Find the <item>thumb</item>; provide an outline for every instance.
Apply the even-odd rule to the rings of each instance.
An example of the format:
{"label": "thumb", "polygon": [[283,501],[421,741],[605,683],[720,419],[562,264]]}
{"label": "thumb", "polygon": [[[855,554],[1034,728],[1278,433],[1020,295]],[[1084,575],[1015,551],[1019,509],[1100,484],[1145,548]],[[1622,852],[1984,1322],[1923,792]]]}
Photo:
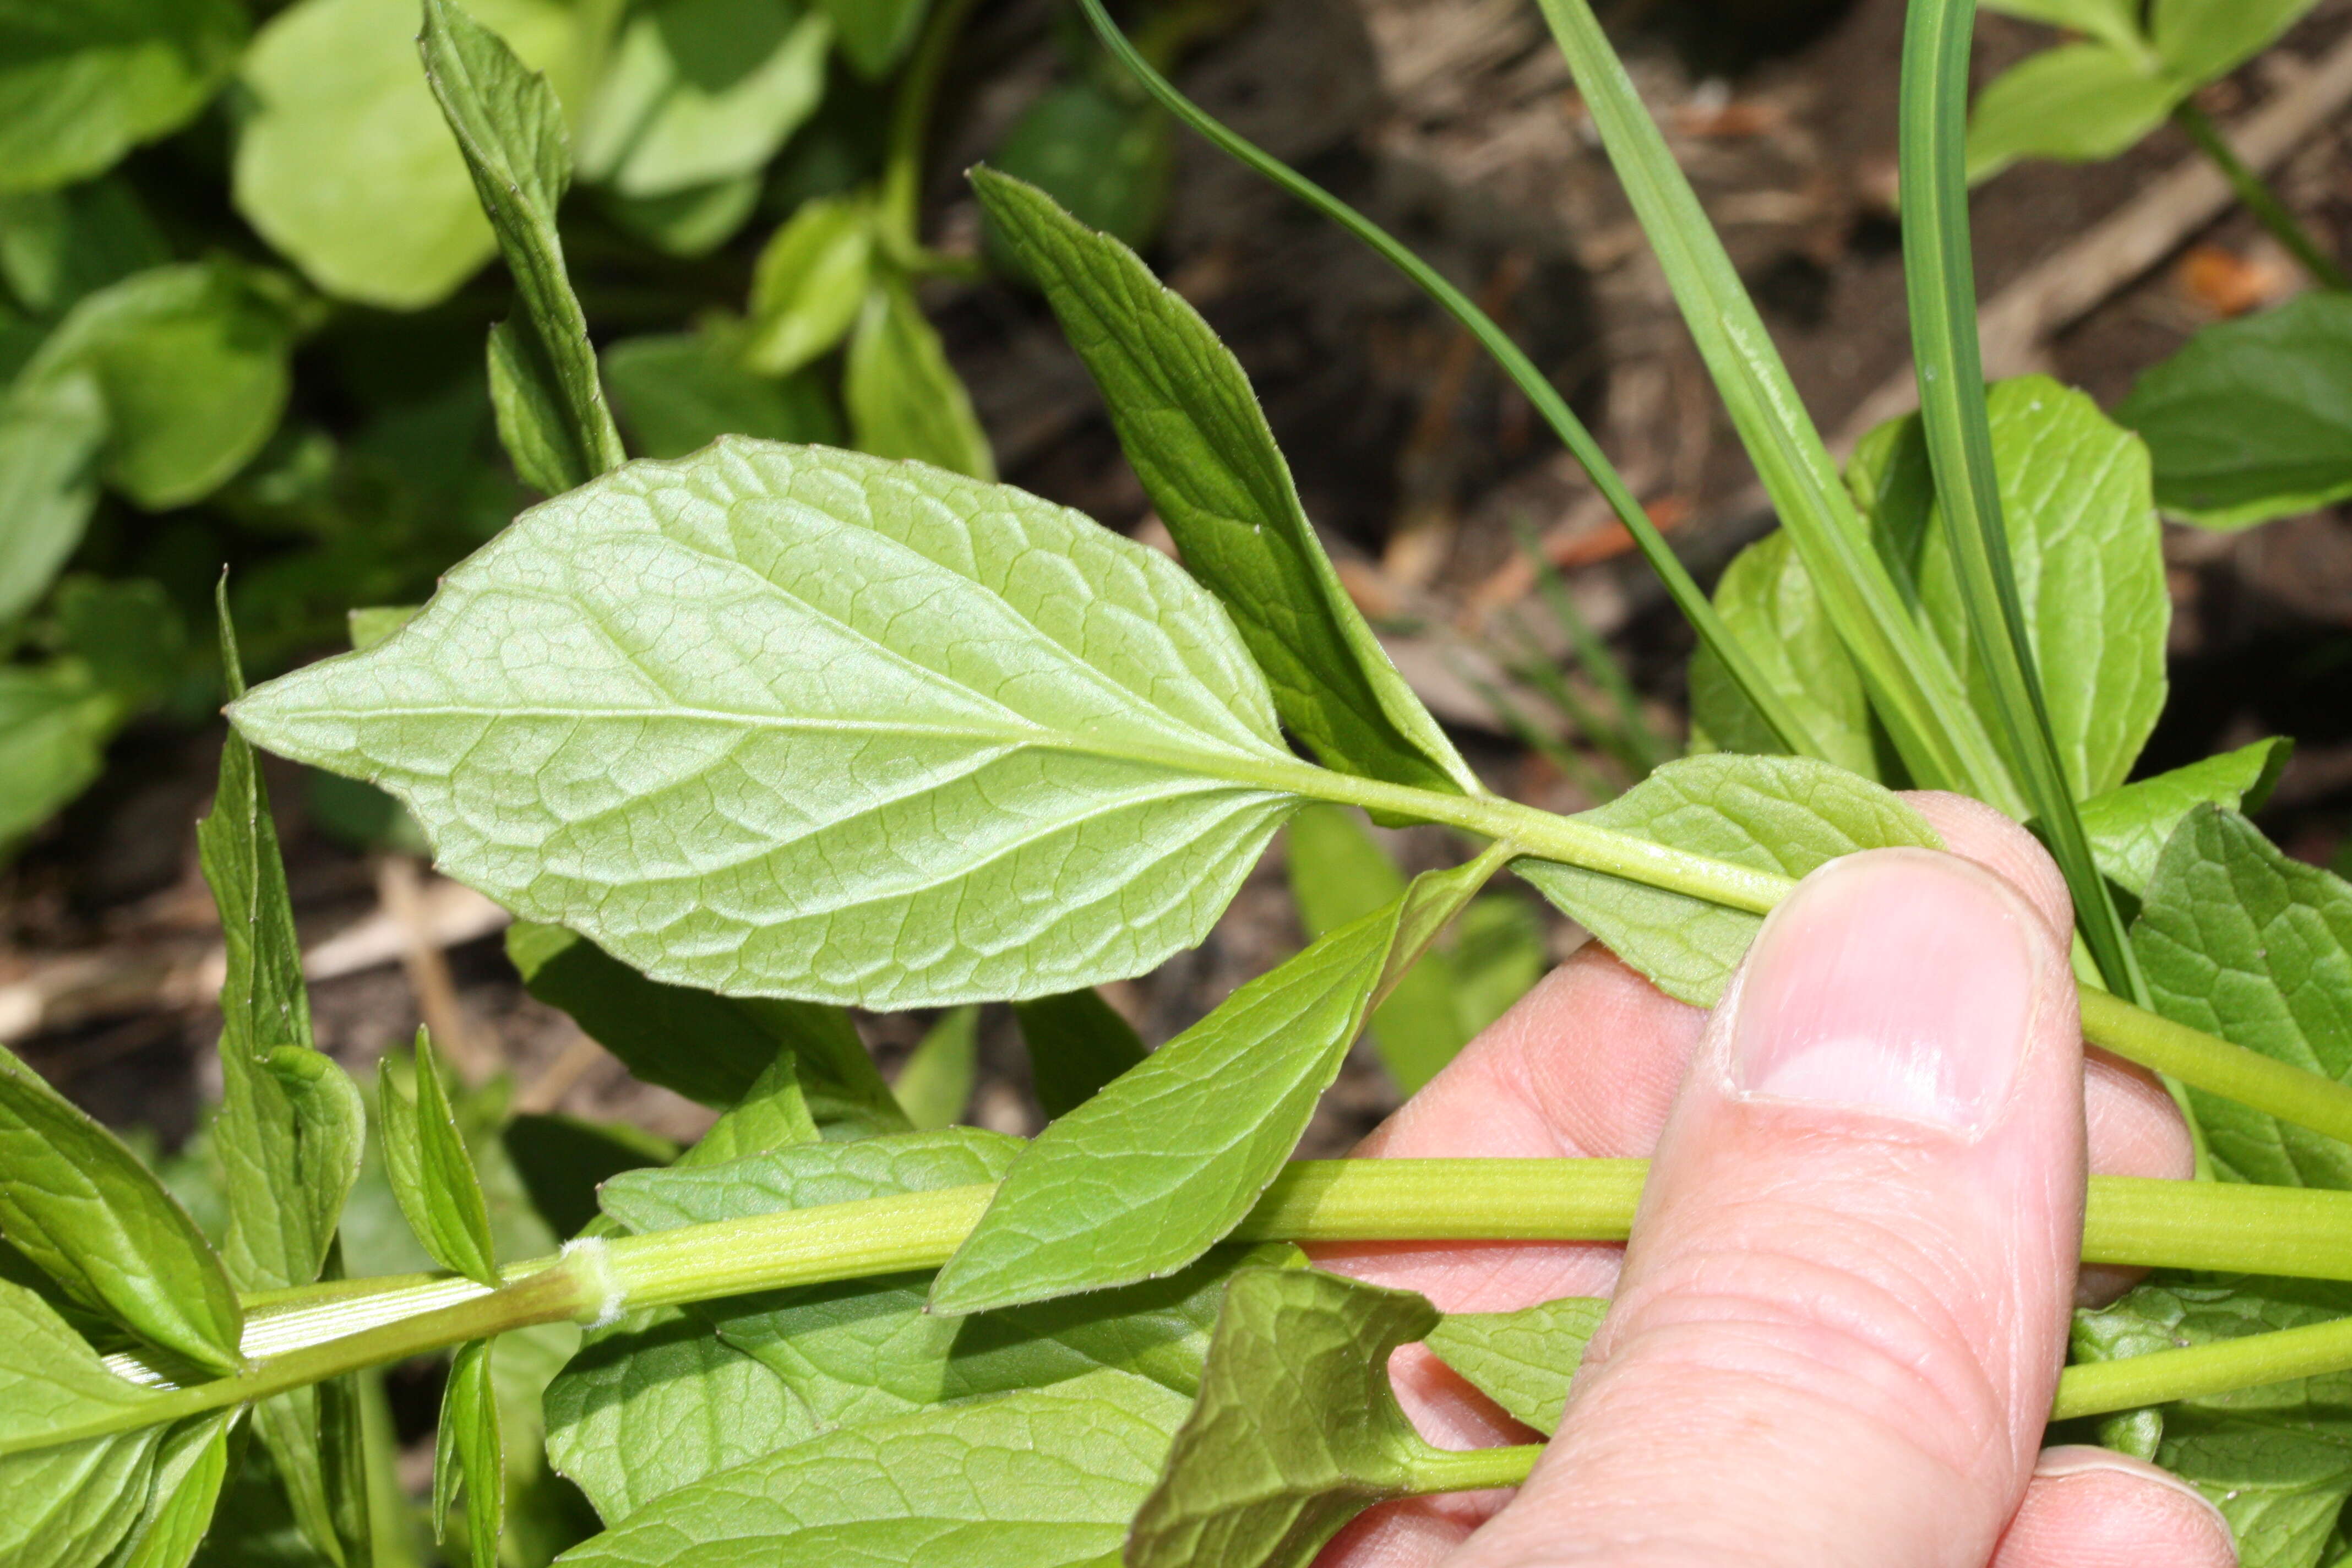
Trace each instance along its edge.
{"label": "thumb", "polygon": [[1602,1560],[1614,1568],[1738,1563],[1759,1567],[1984,1568],[2029,1479],[2063,1351],[2080,1230],[2084,1162],[2081,1056],[2074,987],[2060,940],[2022,896],[1995,875],[1948,855],[1896,849],[1853,856],[1814,872],[1769,919],[1701,1044],[1662,1137],[1616,1298],[1571,1394],[1560,1433],[1514,1503],[1469,1542],[1463,1561],[1486,1565]]}

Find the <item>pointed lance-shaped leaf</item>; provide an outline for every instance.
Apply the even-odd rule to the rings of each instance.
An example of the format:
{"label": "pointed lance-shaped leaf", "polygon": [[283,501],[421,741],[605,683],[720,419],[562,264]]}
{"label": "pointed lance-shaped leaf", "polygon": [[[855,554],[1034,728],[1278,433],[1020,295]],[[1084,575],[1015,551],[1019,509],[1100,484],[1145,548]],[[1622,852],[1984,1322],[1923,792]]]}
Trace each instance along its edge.
{"label": "pointed lance-shaped leaf", "polygon": [[495,1568],[503,1529],[506,1489],[504,1450],[498,1405],[490,1380],[492,1340],[467,1342],[457,1350],[445,1388],[436,1440],[432,1511],[436,1541],[446,1541],[450,1506],[461,1489],[465,1501],[466,1545],[471,1568]]}
{"label": "pointed lance-shaped leaf", "polygon": [[1507,1312],[1449,1314],[1426,1338],[1428,1350],[1517,1420],[1548,1435],[1559,1426],[1570,1385],[1590,1341],[1607,1311],[1608,1301],[1601,1298],[1565,1298]]}
{"label": "pointed lance-shaped leaf", "polygon": [[425,0],[425,28],[419,43],[428,80],[456,138],[514,279],[520,310],[491,331],[489,367],[500,435],[526,483],[551,494],[575,488],[623,461],[623,448],[604,395],[583,315],[569,282],[556,226],[556,209],[571,174],[562,107],[542,76],[525,68],[504,40],[480,25],[452,0]]}
{"label": "pointed lance-shaped leaf", "polygon": [[1125,451],[1192,573],[1227,605],[1272,684],[1284,721],[1330,767],[1403,784],[1474,795],[1484,790],[1391,662],[1322,550],[1243,369],[1196,311],[1160,282],[1128,247],[1079,223],[1036,187],[982,168],[971,182],[998,234],[1042,289],[1101,389]]}
{"label": "pointed lance-shaped leaf", "polygon": [[478,1176],[459,1131],[427,1032],[420,1028],[415,1043],[411,1091],[404,1092],[388,1063],[379,1085],[380,1131],[387,1174],[399,1205],[417,1240],[444,1267],[493,1288],[499,1284],[487,1207]]}
{"label": "pointed lance-shaped leaf", "polygon": [[247,735],[289,755],[381,784],[404,801],[434,841],[440,866],[527,918],[567,925],[654,980],[745,994],[900,1008],[1047,994],[1142,972],[1205,935],[1303,788],[1320,777],[1283,744],[1264,683],[1222,609],[1168,558],[1023,491],[855,454],[728,439],[687,460],[637,464],[529,512],[449,574],[430,606],[394,638],[260,686],[232,710]]}

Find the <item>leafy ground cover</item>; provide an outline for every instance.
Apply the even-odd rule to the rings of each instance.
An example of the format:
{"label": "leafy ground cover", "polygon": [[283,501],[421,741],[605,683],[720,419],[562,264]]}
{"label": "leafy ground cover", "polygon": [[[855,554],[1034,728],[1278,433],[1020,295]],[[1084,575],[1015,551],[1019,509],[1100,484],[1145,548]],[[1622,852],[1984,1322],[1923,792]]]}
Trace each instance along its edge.
{"label": "leafy ground cover", "polygon": [[[2213,1183],[2094,1184],[2085,1255],[2170,1270],[2083,1325],[2055,1414],[2167,1463],[2232,1504],[2252,1562],[2323,1562],[2346,1497],[2325,1390],[2352,1357],[2329,1291],[2346,1275],[2338,1161],[2352,1119],[2343,1048],[2352,921],[2342,879],[2282,855],[2248,820],[2284,763],[2270,740],[2172,769],[2142,759],[2163,710],[2168,608],[2159,531],[2168,447],[2047,379],[1984,385],[1976,366],[1962,182],[1967,6],[1915,6],[1906,64],[1905,235],[1926,406],[1832,459],[1753,306],[1589,11],[1560,0],[1549,20],[1781,521],[1701,596],[1565,402],[1534,377],[1522,389],[1667,574],[1701,641],[1691,755],[1669,761],[1639,702],[1622,704],[1601,752],[1630,785],[1606,805],[1559,815],[1495,794],[1391,660],[1320,542],[1241,364],[1140,258],[1028,182],[976,173],[993,246],[1045,291],[1183,563],[972,468],[737,435],[680,458],[627,463],[551,214],[587,138],[565,144],[556,88],[457,5],[433,0],[424,71],[519,287],[488,343],[492,425],[521,479],[550,493],[413,605],[354,622],[360,650],[245,691],[226,595],[220,661],[238,699],[200,853],[226,938],[222,1110],[172,1184],[10,1057],[0,1088],[11,1315],[0,1489],[26,1562],[413,1555],[379,1366],[446,1352],[427,1515],[446,1552],[474,1560],[772,1561],[853,1548],[904,1562],[1299,1562],[1370,1501],[1509,1482],[1528,1450],[1443,1456],[1412,1437],[1378,1373],[1393,1347],[1424,1338],[1507,1409],[1542,1414],[1581,1351],[1592,1303],[1470,1321],[1305,1268],[1294,1243],[1393,1235],[1622,1237],[1641,1173],[1622,1162],[1393,1169],[1290,1162],[1315,1103],[1367,1024],[1398,1081],[1415,1083],[1533,976],[1541,954],[1507,869],[1677,996],[1708,1003],[1791,879],[1850,849],[1937,840],[1889,786],[1957,786],[2039,822],[2076,888],[2089,1037],[2172,1076],[2200,1125]],[[520,915],[508,945],[533,989],[649,1079],[720,1110],[690,1149],[584,1124],[500,1136],[496,1096],[453,1088],[430,1038],[383,1062],[373,1096],[319,1049],[256,743],[392,792],[450,869]],[[1202,940],[1281,828],[1310,942],[1150,1053],[1097,994]],[[971,1096],[979,1003],[1011,1001],[1052,1124],[1032,1141],[954,1124]],[[843,1006],[943,1009],[887,1085]],[[1351,813],[1441,828],[1453,861],[1408,879]],[[839,328],[883,342],[913,322],[886,279]],[[2231,492],[2261,511],[2319,495],[2300,469]],[[819,207],[784,253],[820,276],[837,213]],[[2187,397],[2234,364],[2233,329],[2200,342]]]}

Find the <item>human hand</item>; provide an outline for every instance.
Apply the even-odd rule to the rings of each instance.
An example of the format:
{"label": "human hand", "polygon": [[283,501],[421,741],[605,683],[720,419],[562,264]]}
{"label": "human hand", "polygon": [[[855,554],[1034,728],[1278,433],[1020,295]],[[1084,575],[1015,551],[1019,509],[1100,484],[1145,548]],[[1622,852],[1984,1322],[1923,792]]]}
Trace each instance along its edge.
{"label": "human hand", "polygon": [[[2030,835],[1976,802],[1933,793],[1910,796],[1955,852],[1875,851],[1815,872],[1770,918],[1723,1005],[1710,1015],[1667,999],[1596,947],[1561,966],[1363,1144],[1362,1156],[1653,1156],[1632,1246],[1371,1246],[1320,1250],[1325,1267],[1422,1292],[1446,1311],[1509,1310],[1571,1294],[1615,1298],[1577,1378],[1559,1432],[1518,1492],[1412,1500],[1367,1512],[1325,1551],[1318,1568],[1500,1568],[1603,1562],[1612,1568],[2224,1568],[2236,1561],[2225,1524],[2197,1493],[2158,1469],[2097,1447],[2036,1450],[2064,1351],[2077,1280],[2084,1162],[2100,1173],[2184,1177],[2192,1166],[2188,1131],[2164,1089],[2140,1071],[2082,1048],[2065,948],[2071,911],[2059,873]],[[1416,1345],[1391,1363],[1400,1397],[1430,1440],[1458,1448],[1531,1437]],[[2084,1296],[2113,1295],[2122,1278],[2084,1270]]]}

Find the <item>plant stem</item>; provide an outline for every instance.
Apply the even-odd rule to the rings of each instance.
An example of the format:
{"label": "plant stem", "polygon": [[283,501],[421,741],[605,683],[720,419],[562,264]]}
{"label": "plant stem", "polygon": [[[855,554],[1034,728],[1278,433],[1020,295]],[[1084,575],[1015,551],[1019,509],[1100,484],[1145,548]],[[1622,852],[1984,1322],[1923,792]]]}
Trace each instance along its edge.
{"label": "plant stem", "polygon": [[2243,162],[2212,121],[2190,101],[2185,100],[2172,110],[2174,123],[2220,170],[2243,205],[2286,248],[2322,288],[2336,291],[2352,291],[2352,277],[2326,253],[2309,231],[2255,171]]}
{"label": "plant stem", "polygon": [[2079,929],[2109,988],[2143,1005],[2148,999],[2134,951],[2075,809],[2075,790],[2060,756],[2012,561],[1989,422],[1978,328],[1964,164],[1968,81],[1976,0],[1912,0],[1903,56],[1900,160],[1906,279],[1921,406],[1942,529],[1955,563],[1973,657],[1988,679],[2005,741],[2005,753],[2071,892]]}
{"label": "plant stem", "polygon": [[2298,1328],[2258,1333],[2210,1344],[2065,1368],[2060,1381],[2052,1417],[2058,1420],[2114,1412],[2340,1372],[2352,1365],[2352,1317]]}
{"label": "plant stem", "polygon": [[1431,1448],[1419,1455],[1410,1465],[1410,1480],[1415,1494],[1423,1495],[1514,1487],[1524,1481],[1545,1445],[1534,1444],[1452,1451]]}
{"label": "plant stem", "polygon": [[895,255],[919,256],[919,222],[922,168],[932,112],[952,46],[975,0],[941,0],[926,24],[894,98],[881,189],[879,218],[884,238]]}
{"label": "plant stem", "polygon": [[1097,0],[1079,0],[1102,45],[1164,108],[1217,147],[1348,230],[1405,276],[1475,338],[1566,445],[1614,511],[1699,638],[1721,662],[1780,741],[1792,753],[1819,756],[1820,750],[1792,710],[1754,663],[1675,553],[1598,444],[1548,378],[1486,312],[1427,263],[1354,208],[1220,123],[1184,96],[1140,54]]}

